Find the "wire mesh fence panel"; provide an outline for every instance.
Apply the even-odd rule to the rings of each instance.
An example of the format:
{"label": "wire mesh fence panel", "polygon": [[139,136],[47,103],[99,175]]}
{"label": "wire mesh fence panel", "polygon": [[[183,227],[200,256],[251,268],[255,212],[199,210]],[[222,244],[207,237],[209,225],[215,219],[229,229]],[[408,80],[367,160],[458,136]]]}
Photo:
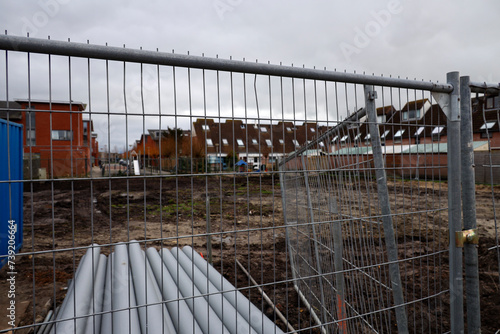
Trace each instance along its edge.
{"label": "wire mesh fence panel", "polygon": [[7,309],[15,297],[15,306],[0,332],[8,332],[15,324],[17,333],[172,333],[248,333],[449,332],[455,321],[449,316],[458,292],[450,288],[448,202],[448,170],[447,115],[430,92],[449,97],[452,85],[178,54],[26,38],[1,35],[0,46],[0,117],[23,134],[8,140],[23,148],[7,146],[8,171],[22,167],[22,176],[9,172],[1,175],[0,185],[8,216],[2,216],[10,230],[21,234],[22,248],[0,256],[11,263],[0,271],[1,307]]}
{"label": "wire mesh fence panel", "polygon": [[[447,270],[442,267],[447,264],[447,189],[442,181],[446,178],[446,161],[441,158],[446,152],[445,116],[428,92],[406,91],[379,87],[376,114],[376,134],[371,131],[366,109],[361,107],[344,121],[333,125],[309,145],[288,158],[282,165],[282,184],[285,215],[292,267],[297,288],[311,305],[320,323],[329,325],[324,327],[326,332],[366,332],[419,331],[448,332],[446,304],[448,296]],[[383,152],[385,183],[389,196],[386,203],[380,203],[380,187],[374,157],[373,136],[380,136],[379,149]],[[391,265],[395,264],[388,254],[388,244],[395,244],[404,304],[395,303],[395,288],[391,279]],[[384,221],[389,216],[393,223],[395,239],[388,241]],[[398,327],[397,308],[406,310],[407,320],[401,319]],[[383,211],[384,206],[391,209],[389,213]],[[408,329],[399,328],[407,323]]]}

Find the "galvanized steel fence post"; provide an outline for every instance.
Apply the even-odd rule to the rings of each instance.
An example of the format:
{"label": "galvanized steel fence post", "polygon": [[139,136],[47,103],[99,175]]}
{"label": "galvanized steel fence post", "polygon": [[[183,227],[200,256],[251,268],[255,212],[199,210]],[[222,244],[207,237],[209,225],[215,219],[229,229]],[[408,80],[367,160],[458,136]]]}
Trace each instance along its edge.
{"label": "galvanized steel fence post", "polygon": [[463,333],[464,329],[463,294],[462,253],[461,249],[456,246],[456,234],[454,233],[462,230],[461,213],[461,166],[460,105],[459,101],[460,93],[459,72],[451,72],[447,74],[447,82],[455,87],[449,95],[449,112],[447,115],[447,146],[448,184],[448,205],[449,235],[450,239],[449,248],[450,282],[451,333]]}
{"label": "galvanized steel fence post", "polygon": [[[460,78],[461,140],[461,166],[462,184],[463,218],[464,230],[470,230],[474,233],[477,233],[476,212],[474,161],[472,117],[470,80],[467,76]],[[466,288],[467,324],[468,333],[480,333],[480,328],[481,324],[480,315],[479,276],[478,269],[478,250],[475,244],[466,243],[464,246],[464,256]]]}
{"label": "galvanized steel fence post", "polygon": [[404,300],[398,258],[397,246],[396,241],[391,213],[385,168],[384,157],[381,146],[381,142],[376,113],[375,100],[377,96],[376,92],[371,85],[364,85],[365,103],[367,111],[373,154],[374,163],[377,183],[378,200],[382,216],[383,226],[389,263],[389,273],[393,291],[397,325],[400,333],[408,333],[408,325],[406,312],[404,304]]}

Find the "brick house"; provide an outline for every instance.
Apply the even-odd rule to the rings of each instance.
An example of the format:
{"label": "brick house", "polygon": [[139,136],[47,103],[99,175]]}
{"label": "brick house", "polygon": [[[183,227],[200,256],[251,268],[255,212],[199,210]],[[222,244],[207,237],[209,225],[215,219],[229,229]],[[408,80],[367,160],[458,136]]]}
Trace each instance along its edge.
{"label": "brick house", "polygon": [[197,119],[193,124],[193,137],[199,139],[204,145],[209,163],[217,164],[222,160],[232,156],[234,161],[243,160],[248,163],[249,168],[258,168],[263,165],[269,169],[276,168],[279,159],[294,151],[317,136],[327,128],[314,123],[305,123],[301,125],[296,125],[292,122],[279,122],[275,124],[245,123],[241,120],[227,120],[223,122],[216,122],[212,119]]}
{"label": "brick house", "polygon": [[1,117],[6,118],[23,125],[24,133],[24,155],[25,161],[39,161],[30,169],[29,163],[25,164],[29,170],[25,178],[33,176],[35,178],[39,175],[53,178],[64,177],[77,177],[87,175],[98,154],[97,135],[93,133],[93,125],[91,120],[83,120],[83,115],[86,105],[80,102],[32,100],[17,99],[13,101],[2,101],[0,105]]}

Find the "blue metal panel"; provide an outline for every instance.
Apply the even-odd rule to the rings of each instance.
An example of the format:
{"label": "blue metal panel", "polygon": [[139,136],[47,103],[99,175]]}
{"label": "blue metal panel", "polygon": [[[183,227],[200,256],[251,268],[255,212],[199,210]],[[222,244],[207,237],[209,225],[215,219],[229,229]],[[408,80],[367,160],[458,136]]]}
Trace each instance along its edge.
{"label": "blue metal panel", "polygon": [[[23,242],[23,145],[23,129],[22,125],[0,119],[0,269],[7,263],[9,250],[9,246],[14,248],[16,253],[19,252]],[[11,231],[15,231],[13,239],[10,235]]]}

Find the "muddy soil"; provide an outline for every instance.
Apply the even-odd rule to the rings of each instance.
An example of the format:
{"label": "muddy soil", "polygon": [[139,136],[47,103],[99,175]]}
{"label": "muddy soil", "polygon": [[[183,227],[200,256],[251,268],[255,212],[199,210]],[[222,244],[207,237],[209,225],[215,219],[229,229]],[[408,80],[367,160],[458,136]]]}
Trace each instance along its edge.
{"label": "muddy soil", "polygon": [[[18,316],[21,326],[41,322],[50,307],[60,304],[65,295],[68,282],[72,277],[87,246],[94,243],[102,245],[102,253],[109,254],[115,243],[131,240],[144,240],[143,247],[169,247],[191,245],[207,259],[209,239],[212,245],[212,255],[214,266],[247,295],[259,307],[285,331],[285,326],[275,315],[256,289],[243,289],[252,285],[235,263],[235,258],[240,261],[263,288],[294,328],[310,333],[320,333],[306,308],[300,300],[291,283],[292,278],[285,238],[281,195],[278,175],[266,174],[245,175],[238,176],[196,176],[98,179],[74,181],[56,180],[52,182],[26,184],[24,195],[24,255],[16,257],[17,282],[16,301],[30,301],[24,314]],[[495,245],[493,199],[500,208],[500,187],[478,185],[476,191],[478,224],[482,238],[478,249],[481,286],[481,305],[483,333],[495,333],[500,327],[500,299],[497,252],[489,249]],[[446,200],[447,186],[445,182],[418,182],[418,193],[413,193],[414,181],[394,181],[388,185],[392,202],[404,201],[407,209],[410,201],[412,210],[425,212],[429,201],[415,201],[415,195],[428,197],[431,193]],[[401,230],[398,236],[399,245],[416,241],[414,231]],[[440,271],[443,286],[448,286],[447,259],[445,256]],[[6,295],[7,288],[5,268],[0,271],[0,295]],[[442,314],[448,314],[449,295],[444,294],[440,305]],[[439,328],[426,328],[438,332],[449,327],[445,316]],[[440,223],[447,219],[445,212],[431,218]],[[432,273],[430,268],[421,272]],[[207,232],[207,219],[211,228]],[[414,289],[425,289],[424,285]],[[0,308],[4,306],[0,297]],[[29,332],[20,330],[15,333]]]}

